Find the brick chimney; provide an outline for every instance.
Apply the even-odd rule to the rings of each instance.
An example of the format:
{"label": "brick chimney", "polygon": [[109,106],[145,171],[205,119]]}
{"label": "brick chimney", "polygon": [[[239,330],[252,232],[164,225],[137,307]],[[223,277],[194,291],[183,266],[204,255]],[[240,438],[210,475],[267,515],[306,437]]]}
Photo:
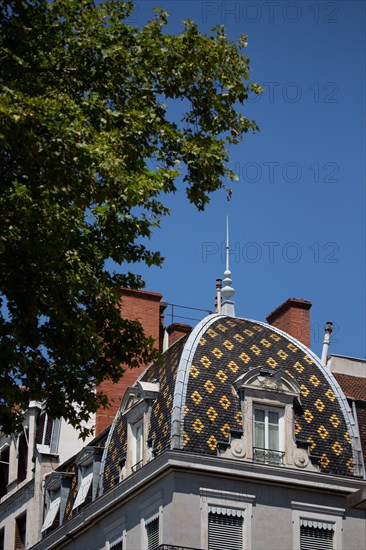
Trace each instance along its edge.
{"label": "brick chimney", "polygon": [[312,303],[302,299],[290,298],[283,303],[268,315],[266,319],[268,323],[280,329],[297,339],[308,347],[310,347],[310,308],[312,307]]}
{"label": "brick chimney", "polygon": [[[162,295],[157,293],[139,290],[121,289],[121,314],[123,318],[130,320],[138,320],[141,324],[146,336],[152,336],[155,341],[155,347],[160,349],[160,342],[162,342],[162,328],[163,314],[166,304],[161,303]],[[128,369],[127,367],[123,376],[117,384],[110,381],[105,381],[100,384],[97,389],[107,394],[111,403],[110,408],[106,409],[100,408],[96,414],[96,426],[95,435],[97,435],[111,424],[118,409],[122,398],[127,388],[133,385],[133,384],[145,369],[147,365],[144,365],[138,368]]]}
{"label": "brick chimney", "polygon": [[165,329],[168,335],[168,347],[172,346],[179,339],[192,331],[192,327],[190,325],[179,323],[172,323]]}

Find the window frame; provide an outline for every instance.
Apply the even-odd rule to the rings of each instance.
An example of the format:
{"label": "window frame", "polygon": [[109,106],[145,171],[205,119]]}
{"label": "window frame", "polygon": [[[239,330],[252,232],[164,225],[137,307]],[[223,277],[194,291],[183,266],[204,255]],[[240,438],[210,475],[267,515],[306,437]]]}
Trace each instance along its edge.
{"label": "window frame", "polygon": [[330,524],[334,524],[333,550],[342,550],[342,519],[346,509],[292,501],[292,512],[293,534],[293,546],[294,550],[300,550],[300,539],[301,521],[303,520]]}
{"label": "window frame", "polygon": [[[252,446],[253,460],[257,462],[261,462],[263,461],[255,460],[255,449],[271,452],[279,453],[280,464],[282,464],[285,451],[285,434],[284,432],[285,428],[284,424],[285,408],[284,406],[275,406],[272,404],[267,404],[266,401],[260,401],[254,400],[252,404]],[[269,424],[269,413],[271,412],[278,413],[278,449],[271,449],[269,446],[270,433]],[[265,415],[264,422],[264,447],[258,447],[256,444],[256,425],[255,412],[258,411],[264,411]],[[278,465],[277,464],[265,459],[263,462],[269,464]]]}
{"label": "window frame", "polygon": [[[208,523],[208,550],[217,550],[210,545],[210,525],[216,524],[214,522],[210,522],[210,517],[217,516],[224,518],[239,518],[240,527],[241,533],[239,533],[241,539],[239,547],[236,540],[235,543],[235,550],[243,550],[244,546],[244,531],[245,527],[244,522],[245,511],[226,507],[219,507],[209,506],[207,519]],[[226,529],[222,529],[222,533],[219,534],[223,536],[226,534],[226,530],[233,526],[226,525]],[[226,540],[226,547],[229,548],[228,546],[228,540]],[[222,540],[219,547],[221,550],[222,546]],[[216,539],[216,532],[214,535]],[[217,531],[221,531],[219,528]]]}
{"label": "window frame", "polygon": [[249,550],[252,546],[251,522],[253,505],[256,498],[255,495],[233,492],[202,487],[200,488],[201,528],[201,540],[200,547],[204,549],[208,549],[209,511],[214,508],[223,508],[232,510],[242,514],[243,520],[243,550]]}

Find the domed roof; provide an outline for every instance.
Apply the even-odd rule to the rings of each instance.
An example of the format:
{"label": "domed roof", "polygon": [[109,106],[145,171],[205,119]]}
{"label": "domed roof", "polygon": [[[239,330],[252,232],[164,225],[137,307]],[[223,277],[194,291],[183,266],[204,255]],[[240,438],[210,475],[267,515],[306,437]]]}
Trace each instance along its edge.
{"label": "domed roof", "polygon": [[[191,452],[216,456],[218,443],[227,439],[231,431],[243,431],[241,400],[233,385],[239,377],[253,368],[261,367],[275,373],[280,370],[296,381],[300,391],[301,406],[294,407],[294,437],[309,443],[311,454],[319,457],[321,472],[349,476],[354,475],[354,463],[355,451],[352,441],[352,420],[346,398],[335,379],[310,350],[297,340],[276,328],[261,322],[213,314],[202,320],[188,337],[183,337],[164,353],[162,361],[152,364],[139,379],[144,382],[158,381],[160,385],[159,394],[152,407],[149,432],[149,438],[156,456],[170,448],[177,448]],[[118,461],[126,456],[126,418],[120,409],[112,426],[103,459],[103,489],[109,488],[118,475]]]}

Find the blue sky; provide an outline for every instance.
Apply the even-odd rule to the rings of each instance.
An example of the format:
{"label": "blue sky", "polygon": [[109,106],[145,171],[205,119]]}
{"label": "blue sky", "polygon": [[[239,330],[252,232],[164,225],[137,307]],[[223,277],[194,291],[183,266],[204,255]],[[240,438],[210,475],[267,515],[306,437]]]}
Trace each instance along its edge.
{"label": "blue sky", "polygon": [[198,212],[187,201],[182,188],[166,201],[173,211],[151,238],[151,248],[160,250],[166,259],[162,269],[136,266],[136,271],[142,274],[147,289],[162,293],[166,302],[207,309],[214,309],[215,279],[222,276],[225,266],[222,251],[225,235],[226,214],[230,221],[231,266],[237,315],[260,320],[290,296],[312,301],[311,319],[312,349],[320,355],[324,322],[333,321],[335,328],[330,352],[365,358],[365,88],[365,2],[359,1],[313,2],[256,1],[218,2],[148,0],[137,4],[133,17],[140,24],[150,18],[154,7],[163,7],[170,14],[168,32],[175,33],[181,30],[181,20],[189,18],[198,23],[202,32],[207,32],[217,24],[224,24],[230,38],[235,39],[242,33],[248,34],[248,54],[251,60],[253,80],[264,86],[265,91],[258,101],[247,103],[246,116],[256,119],[261,131],[230,150],[232,167],[240,178],[233,186],[233,196],[229,203],[224,190],[217,192],[204,212]]}

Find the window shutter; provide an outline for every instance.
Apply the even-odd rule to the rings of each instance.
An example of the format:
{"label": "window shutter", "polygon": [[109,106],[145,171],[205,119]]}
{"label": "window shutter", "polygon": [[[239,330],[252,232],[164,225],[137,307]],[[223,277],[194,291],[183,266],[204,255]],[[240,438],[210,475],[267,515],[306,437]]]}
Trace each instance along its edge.
{"label": "window shutter", "polygon": [[76,498],[72,508],[73,510],[85,502],[89,492],[91,486],[93,481],[93,473],[92,471],[84,477],[83,478]]}
{"label": "window shutter", "polygon": [[54,523],[57,515],[59,511],[61,501],[61,497],[57,497],[52,501],[50,505],[44,521],[43,525],[41,529],[41,533],[50,528]]}
{"label": "window shutter", "polygon": [[228,514],[209,512],[208,521],[208,546],[209,550],[221,550],[225,547],[225,550],[242,550],[243,546],[243,517],[240,515]]}
{"label": "window shutter", "polygon": [[159,517],[157,517],[153,519],[146,523],[146,528],[148,543],[148,550],[156,550],[159,546]]}
{"label": "window shutter", "polygon": [[322,528],[314,526],[304,525],[300,525],[300,550],[333,550],[333,544],[334,532],[333,528]]}

